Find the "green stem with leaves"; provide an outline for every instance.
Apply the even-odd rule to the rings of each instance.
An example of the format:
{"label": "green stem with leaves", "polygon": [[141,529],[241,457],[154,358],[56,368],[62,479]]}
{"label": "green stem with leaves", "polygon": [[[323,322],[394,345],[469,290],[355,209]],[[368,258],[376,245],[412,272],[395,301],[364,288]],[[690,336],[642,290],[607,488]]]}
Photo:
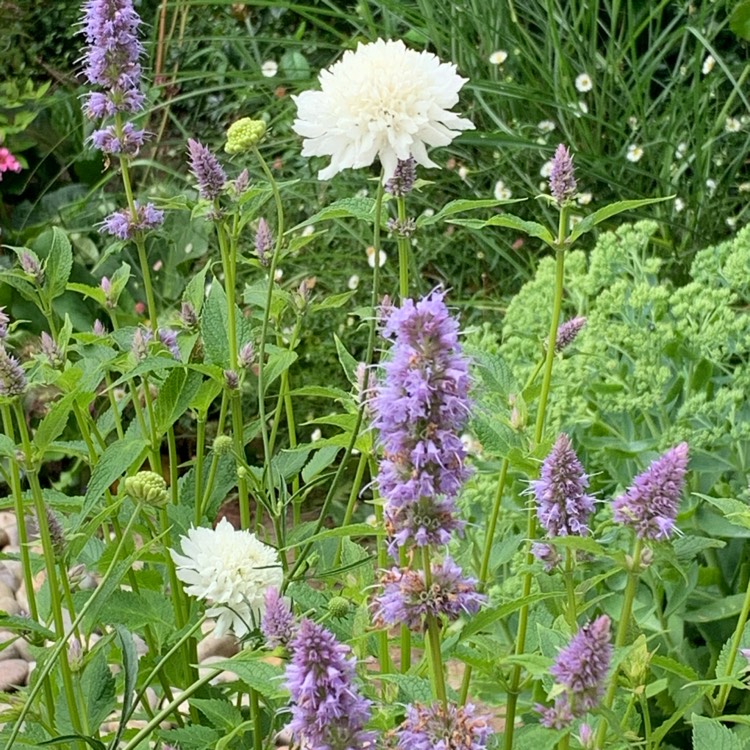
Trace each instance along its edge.
{"label": "green stem with leaves", "polygon": [[[426,623],[429,657],[432,668],[433,680],[433,691],[435,698],[441,702],[445,710],[447,710],[447,694],[442,659],[440,625],[436,617],[428,614]],[[432,585],[432,574],[429,547],[425,545],[422,549],[422,559],[425,581],[425,587],[428,592]]]}

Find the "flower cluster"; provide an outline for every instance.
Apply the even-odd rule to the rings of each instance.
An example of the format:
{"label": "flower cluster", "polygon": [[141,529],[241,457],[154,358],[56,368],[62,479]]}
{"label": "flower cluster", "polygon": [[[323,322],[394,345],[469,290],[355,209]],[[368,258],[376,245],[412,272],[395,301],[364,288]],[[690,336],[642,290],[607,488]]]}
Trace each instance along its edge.
{"label": "flower cluster", "polygon": [[152,202],[142,205],[135,201],[136,215],[134,216],[129,209],[122,209],[113,213],[106,217],[102,225],[102,231],[123,240],[132,239],[136,233],[154,229],[162,224],[164,217],[164,212],[155,208]]}
{"label": "flower cluster", "polygon": [[449,110],[458,103],[458,92],[467,80],[457,75],[455,65],[442,63],[434,54],[409,50],[401,40],[389,41],[379,39],[373,43],[358,45],[356,51],[347,51],[337,63],[319,75],[321,91],[306,91],[293,98],[297,106],[297,118],[292,127],[303,139],[302,156],[331,156],[330,165],[319,172],[319,179],[326,180],[345,169],[369,166],[377,159],[381,161],[385,181],[395,175],[399,161],[406,162],[411,157],[426,168],[438,166],[427,157],[427,146],[446,146],[463,130],[475,128],[472,123]]}
{"label": "flower cluster", "polygon": [[614,519],[618,522],[632,527],[640,539],[660,540],[669,538],[673,531],[688,462],[688,444],[683,442],[668,451],[650,465],[646,471],[636,477],[628,490],[613,502]]}
{"label": "flower cluster", "polygon": [[17,173],[21,171],[22,167],[21,163],[18,160],[6,147],[0,147],[0,181],[2,181],[3,172],[10,171]]}
{"label": "flower cluster", "polygon": [[573,719],[581,716],[598,705],[603,694],[612,654],[612,646],[610,642],[610,619],[605,614],[592,622],[582,627],[565,648],[561,650],[550,672],[560,686],[565,687],[565,692],[557,697],[553,707],[536,706],[542,716],[541,723],[546,726],[560,729],[569,726]]}
{"label": "flower cluster", "polygon": [[594,508],[594,498],[586,493],[588,479],[567,435],[561,434],[543,463],[540,478],[531,482],[531,487],[537,500],[537,513],[540,523],[550,537],[573,535],[584,536],[588,533],[587,521]]}
{"label": "flower cluster", "polygon": [[475,708],[471,703],[461,707],[449,703],[445,708],[440,702],[430,706],[416,705],[408,706],[405,720],[396,730],[397,741],[396,750],[483,750],[486,746],[491,730],[487,717],[475,716]]}
{"label": "flower cluster", "polygon": [[261,631],[269,647],[286,646],[292,638],[294,627],[294,616],[289,606],[276,587],[271,587],[266,590],[265,597],[265,607],[260,626]]}
{"label": "flower cluster", "polygon": [[561,205],[572,198],[575,194],[577,187],[572,156],[565,145],[560,144],[557,148],[551,163],[550,168],[549,180],[550,192],[558,204]]}
{"label": "flower cluster", "polygon": [[303,619],[290,645],[292,659],[286,671],[286,682],[293,704],[290,728],[298,746],[318,750],[359,750],[373,744],[374,736],[363,729],[370,716],[370,703],[359,694],[354,682],[356,660],[348,657],[350,649],[338,642],[331,632],[308,619]]}
{"label": "flower cluster", "polygon": [[27,385],[26,376],[17,359],[8,353],[4,346],[0,343],[0,396],[12,397],[22,395]]}
{"label": "flower cluster", "polygon": [[[140,89],[141,77],[141,67],[139,61],[143,49],[138,37],[138,31],[141,21],[133,6],[133,0],[89,0],[84,6],[83,33],[87,43],[84,59],[84,75],[90,84],[101,87],[104,91],[89,93],[84,108],[86,115],[91,119],[101,119],[125,113],[134,114],[143,108],[145,98]],[[119,122],[97,131],[91,136],[95,146],[107,153],[132,155],[137,153],[145,138],[144,131],[135,129],[130,122],[123,126]]]}
{"label": "flower cluster", "polygon": [[206,612],[209,617],[216,618],[215,636],[219,637],[230,630],[239,637],[246,635],[258,624],[265,605],[266,591],[271,587],[280,588],[283,578],[278,553],[271,547],[261,542],[251,532],[235,530],[225,517],[213,528],[191,528],[186,536],[181,537],[182,554],[169,550],[176,567],[177,577],[186,585],[185,590],[188,594],[207,601],[210,605]]}
{"label": "flower cluster", "polygon": [[420,631],[427,617],[444,617],[449,621],[455,621],[463,613],[472,614],[478,611],[485,598],[476,591],[476,580],[464,577],[462,570],[447,556],[440,564],[432,563],[428,585],[424,571],[394,568],[386,572],[382,579],[383,591],[374,601],[373,612],[376,624],[389,626],[404,624],[413,631]]}
{"label": "flower cluster", "polygon": [[188,139],[188,146],[190,169],[196,180],[200,197],[209,200],[214,200],[219,197],[227,181],[227,176],[215,155],[205,146],[195,139]]}

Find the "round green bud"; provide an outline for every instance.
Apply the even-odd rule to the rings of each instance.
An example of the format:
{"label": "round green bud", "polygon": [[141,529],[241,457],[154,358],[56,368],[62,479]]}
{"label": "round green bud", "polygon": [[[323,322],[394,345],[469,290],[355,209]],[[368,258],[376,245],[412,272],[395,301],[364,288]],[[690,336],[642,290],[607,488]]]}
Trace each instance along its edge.
{"label": "round green bud", "polygon": [[266,125],[264,121],[260,120],[254,120],[250,118],[242,118],[232,124],[227,131],[227,140],[224,151],[229,154],[235,154],[250,151],[261,140],[265,133],[266,129]]}
{"label": "round green bud", "polygon": [[332,617],[339,619],[344,617],[350,612],[350,602],[345,598],[340,596],[336,596],[328,601],[328,610]]}
{"label": "round green bud", "polygon": [[147,503],[156,506],[161,506],[166,504],[169,500],[169,496],[166,483],[163,477],[151,471],[143,471],[125,479],[124,487],[127,494],[136,501]]}
{"label": "round green bud", "polygon": [[230,453],[233,447],[233,442],[231,437],[225,435],[221,435],[216,437],[213,443],[213,448],[214,452],[220,455],[224,455]]}

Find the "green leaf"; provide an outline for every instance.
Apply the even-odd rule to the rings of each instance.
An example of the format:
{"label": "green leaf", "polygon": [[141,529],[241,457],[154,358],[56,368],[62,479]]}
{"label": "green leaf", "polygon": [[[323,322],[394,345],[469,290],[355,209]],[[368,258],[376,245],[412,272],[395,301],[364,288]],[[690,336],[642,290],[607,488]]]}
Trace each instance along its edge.
{"label": "green leaf", "polygon": [[524,233],[530,236],[537,237],[547,244],[553,246],[555,240],[550,230],[538,222],[528,221],[511,214],[502,214],[486,220],[466,219],[465,220],[459,219],[451,220],[450,223],[477,229],[483,228],[487,226],[495,226],[515,229]]}
{"label": "green leaf", "polygon": [[440,211],[431,216],[422,215],[417,220],[417,227],[430,225],[442,221],[445,217],[481,208],[490,208],[525,201],[525,198],[502,200],[492,199],[462,199],[454,200],[445,205]]}
{"label": "green leaf", "polygon": [[339,308],[348,302],[355,293],[354,291],[347,292],[331,295],[318,302],[314,303],[311,307],[311,311],[315,312],[320,310],[333,309]]}
{"label": "green leaf", "polygon": [[211,287],[201,318],[201,331],[206,357],[206,362],[219,365],[223,368],[229,368],[228,319],[227,300],[220,283],[215,280]]}
{"label": "green leaf", "polygon": [[0,434],[0,456],[11,458],[15,456],[16,450],[16,445],[8,436],[4,434]]}
{"label": "green leaf", "polygon": [[192,276],[186,286],[182,297],[183,301],[189,302],[194,309],[197,315],[200,315],[205,297],[205,280],[210,264],[206,264],[203,268]]}
{"label": "green leaf", "polygon": [[587,233],[595,226],[608,219],[619,214],[645,206],[673,199],[674,195],[666,197],[621,201],[610,204],[598,210],[581,220],[572,230],[566,241],[569,244],[574,243],[578,238]]}
{"label": "green leaf", "polygon": [[227,701],[218,699],[202,699],[190,698],[190,704],[195,706],[209,721],[211,725],[220,730],[229,731],[242,722],[242,715],[237,708]]}
{"label": "green leaf", "polygon": [[138,677],[138,655],[132,634],[120,625],[116,625],[115,628],[121,645],[124,680],[122,692],[122,705],[120,722],[110,747],[117,747],[120,738],[125,728],[133,706],[133,699]]}
{"label": "green leaf", "polygon": [[70,412],[72,410],[74,401],[79,394],[71,393],[54,403],[47,414],[42,421],[37,429],[33,439],[33,443],[39,457],[43,458],[48,448],[59,436],[64,430],[67,423]]}
{"label": "green leaf", "polygon": [[88,514],[112,484],[131,468],[134,463],[140,465],[147,451],[142,439],[126,439],[112,443],[107,448],[101,456],[93,471],[88,485],[83,508],[80,516],[79,524],[83,522]]}
{"label": "green leaf", "polygon": [[174,614],[169,600],[164,598],[160,592],[145,589],[141,589],[139,593],[125,590],[116,590],[103,605],[99,615],[102,622],[123,626],[131,631],[143,633],[146,627],[151,627],[159,642],[163,642],[176,629]]}
{"label": "green leaf", "polygon": [[310,79],[311,75],[310,65],[304,55],[296,49],[289,49],[280,57],[280,67],[281,71],[286,78],[292,81],[306,81]]}
{"label": "green leaf", "polygon": [[495,622],[504,618],[524,607],[538,602],[553,598],[559,598],[564,596],[564,592],[545,592],[541,593],[535,593],[528,596],[519,598],[496,607],[487,608],[483,610],[469,621],[462,631],[462,638],[479,632]]}
{"label": "green leaf", "polygon": [[70,241],[64,231],[58,227],[53,226],[49,231],[42,234],[34,245],[35,250],[42,255],[46,255],[45,278],[44,288],[49,300],[53,299],[64,293],[72,269],[73,259]]}
{"label": "green leaf", "polygon": [[750,528],[750,506],[738,500],[731,498],[716,498],[703,494],[697,493],[695,494],[723,512],[725,519],[732,524],[746,529]]}
{"label": "green leaf", "polygon": [[368,523],[358,523],[346,526],[333,528],[329,529],[325,529],[305,539],[300,539],[292,544],[288,544],[285,549],[289,549],[303,544],[316,542],[324,539],[344,537],[376,536],[385,534],[384,530],[380,530]]}
{"label": "green leaf", "polygon": [[722,648],[718,658],[715,671],[715,675],[717,679],[727,678],[738,678],[747,669],[748,663],[747,659],[740,654],[739,650],[750,648],[750,622],[745,624],[738,650],[735,655],[730,665],[730,658],[732,650],[732,643],[734,639],[734,634],[727,639]]}
{"label": "green leaf", "polygon": [[736,734],[726,727],[717,719],[713,719],[693,714],[690,719],[693,726],[692,738],[693,750],[745,750],[746,743]]}
{"label": "green leaf", "polygon": [[556,730],[548,729],[539,725],[533,725],[519,728],[514,734],[514,741],[513,746],[514,750],[552,750],[566,733],[569,730]]}
{"label": "green leaf", "polygon": [[303,222],[290,229],[287,233],[291,233],[310,225],[329,220],[352,217],[368,223],[374,223],[375,213],[375,200],[367,197],[349,197],[334,202]]}
{"label": "green leaf", "polygon": [[296,352],[278,348],[269,345],[267,348],[268,354],[268,359],[264,368],[264,388],[268,388],[272,383],[294,364],[298,357]]}
{"label": "green leaf", "polygon": [[158,434],[164,434],[187,409],[196,395],[203,381],[202,375],[195,371],[188,371],[181,369],[175,369],[169,375],[161,386],[154,407],[154,413]]}
{"label": "green leaf", "polygon": [[341,448],[337,446],[326,446],[315,452],[311,459],[305,466],[302,472],[302,479],[307,484],[315,477],[332,464]]}
{"label": "green leaf", "polygon": [[177,746],[182,750],[205,750],[214,746],[221,736],[221,733],[214,729],[196,724],[160,732],[160,737],[164,743],[167,743],[173,746]]}
{"label": "green leaf", "polygon": [[496,417],[487,414],[477,413],[471,421],[472,429],[482,446],[484,451],[498,457],[507,455],[509,449],[518,443],[516,433],[506,424]]}
{"label": "green leaf", "polygon": [[238,678],[267,698],[279,697],[285,694],[283,686],[284,669],[264,661],[256,654],[245,652],[241,652],[231,660],[222,660],[211,663],[210,668],[230,671],[236,674]]}
{"label": "green leaf", "polygon": [[86,704],[84,709],[91,726],[98,727],[114,709],[116,704],[115,680],[109,668],[103,649],[99,649],[87,664],[81,680],[81,691]]}
{"label": "green leaf", "polygon": [[407,674],[380,674],[377,679],[394,684],[398,687],[398,694],[397,701],[404,704],[416,703],[431,704],[433,700],[431,684],[429,679]]}
{"label": "green leaf", "polygon": [[74,733],[70,733],[46,740],[35,743],[39,746],[48,746],[63,745],[67,748],[72,746],[77,741],[82,741],[89,745],[96,750],[105,750],[105,746],[101,741],[91,737],[81,735]]}
{"label": "green leaf", "polygon": [[750,0],[743,0],[736,4],[730,16],[729,23],[730,28],[735,35],[746,41],[750,41]]}
{"label": "green leaf", "polygon": [[359,363],[348,351],[337,335],[334,334],[334,338],[338,356],[340,362],[348,380],[353,384],[357,383],[356,373]]}

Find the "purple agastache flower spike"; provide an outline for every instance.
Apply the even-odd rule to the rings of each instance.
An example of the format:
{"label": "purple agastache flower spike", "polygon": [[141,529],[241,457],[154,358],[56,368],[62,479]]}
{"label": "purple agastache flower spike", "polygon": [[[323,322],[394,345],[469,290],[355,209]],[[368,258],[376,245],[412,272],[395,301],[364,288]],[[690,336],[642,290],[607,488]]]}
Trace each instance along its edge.
{"label": "purple agastache flower spike", "polygon": [[8,353],[4,346],[0,345],[0,396],[5,396],[10,397],[22,395],[26,388],[27,382],[25,374],[17,359]]}
{"label": "purple agastache flower spike", "polygon": [[177,360],[180,360],[181,354],[177,341],[177,331],[170,329],[159,329],[158,333],[161,343],[168,348],[173,357]]}
{"label": "purple agastache flower spike", "polygon": [[424,571],[394,568],[386,572],[381,580],[383,591],[373,600],[373,613],[376,624],[390,626],[403,623],[413,631],[422,631],[426,616],[445,617],[451,622],[458,619],[462,613],[471,614],[476,613],[487,598],[476,591],[476,579],[463,577],[462,570],[447,556],[440,565],[433,562],[431,572],[431,586],[426,586]]}
{"label": "purple agastache flower spike", "polygon": [[628,490],[613,502],[614,520],[632,527],[639,538],[656,540],[667,539],[673,532],[688,462],[689,445],[683,442],[669,450],[651,464],[646,471],[637,476]]}
{"label": "purple agastache flower spike", "polygon": [[391,359],[384,365],[385,378],[372,401],[374,421],[384,453],[378,477],[379,490],[389,503],[397,507],[428,497],[454,497],[470,473],[464,464],[466,452],[459,436],[468,418],[469,405],[468,392],[469,383],[468,366],[458,341],[458,323],[450,314],[440,291],[436,291],[417,302],[407,299],[400,308],[391,307],[383,324],[383,337],[394,340]]}
{"label": "purple agastache flower spike", "polygon": [[577,718],[596,707],[602,697],[612,654],[612,647],[610,641],[610,619],[605,614],[592,622],[582,627],[565,648],[561,650],[550,672],[558,684],[562,685],[567,691],[563,694],[558,696],[553,707],[536,706],[542,714],[541,724],[555,728],[563,728],[569,725],[573,718]]}
{"label": "purple agastache flower spike", "polygon": [[412,156],[407,159],[398,161],[394,174],[386,183],[385,190],[393,196],[400,197],[405,195],[412,191],[416,177],[416,161]]}
{"label": "purple agastache flower spike", "polygon": [[555,345],[555,351],[559,353],[571,344],[585,325],[587,321],[587,317],[576,317],[567,321],[560,326],[557,333]]}
{"label": "purple agastache flower spike", "polygon": [[390,538],[388,546],[389,552],[394,558],[398,558],[398,549],[410,542],[418,546],[443,545],[448,543],[453,532],[462,530],[465,523],[457,516],[455,500],[451,498],[436,499],[432,498],[422,498],[416,502],[403,506],[385,505],[385,526]]}
{"label": "purple agastache flower spike", "polygon": [[40,339],[41,345],[41,350],[43,354],[47,359],[52,367],[57,368],[61,368],[64,363],[64,359],[60,350],[54,339],[45,331],[41,333]]}
{"label": "purple agastache flower spike", "polygon": [[560,206],[561,204],[572,198],[576,191],[577,186],[572,156],[565,145],[559,144],[556,150],[552,162],[549,182],[551,194]]}
{"label": "purple agastache flower spike", "polygon": [[588,532],[587,521],[594,509],[595,499],[586,493],[588,479],[567,435],[561,434],[543,463],[540,478],[531,482],[531,487],[537,500],[537,513],[540,523],[550,537],[573,535],[585,536]]}
{"label": "purple agastache flower spike", "polygon": [[213,200],[219,197],[227,180],[226,174],[215,155],[205,146],[195,139],[188,139],[188,148],[191,173],[195,176],[200,196],[208,200]]}
{"label": "purple agastache flower spike", "polygon": [[100,231],[104,232],[123,240],[132,239],[138,231],[146,231],[158,228],[164,221],[164,212],[156,209],[152,203],[141,205],[136,201],[137,218],[134,219],[129,209],[124,209],[114,212],[104,219]]}
{"label": "purple agastache flower spike", "polygon": [[491,731],[489,720],[486,716],[476,715],[476,708],[471,704],[460,707],[453,703],[449,703],[446,708],[438,702],[430,706],[412,705],[407,706],[405,720],[396,730],[397,750],[485,750]]}
{"label": "purple agastache flower spike", "polygon": [[267,266],[270,262],[268,255],[273,248],[273,237],[269,226],[266,220],[261,217],[258,223],[255,239],[255,250],[262,265]]}
{"label": "purple agastache flower spike", "polygon": [[331,632],[308,619],[303,619],[289,647],[293,658],[286,671],[286,682],[293,704],[290,728],[297,745],[308,750],[357,750],[371,746],[375,736],[363,729],[370,717],[370,703],[360,695],[355,683],[355,658],[349,658],[350,648],[338,642]]}
{"label": "purple agastache flower spike", "polygon": [[87,43],[84,58],[84,74],[90,84],[99,86],[104,89],[104,93],[98,92],[90,95],[84,109],[88,116],[100,118],[113,115],[118,112],[137,112],[143,107],[144,97],[140,91],[141,71],[139,59],[144,49],[137,38],[140,19],[133,6],[132,0],[89,0],[84,4],[83,33]]}
{"label": "purple agastache flower spike", "polygon": [[260,627],[262,633],[265,637],[268,646],[272,648],[279,646],[286,646],[292,638],[294,627],[294,616],[288,604],[275,587],[271,587],[266,590],[265,597],[265,607],[262,617]]}
{"label": "purple agastache flower spike", "polygon": [[111,125],[93,132],[90,137],[92,143],[95,148],[107,154],[133,156],[138,154],[146,139],[146,131],[137,129],[130,123],[125,123],[118,134],[116,127]]}

